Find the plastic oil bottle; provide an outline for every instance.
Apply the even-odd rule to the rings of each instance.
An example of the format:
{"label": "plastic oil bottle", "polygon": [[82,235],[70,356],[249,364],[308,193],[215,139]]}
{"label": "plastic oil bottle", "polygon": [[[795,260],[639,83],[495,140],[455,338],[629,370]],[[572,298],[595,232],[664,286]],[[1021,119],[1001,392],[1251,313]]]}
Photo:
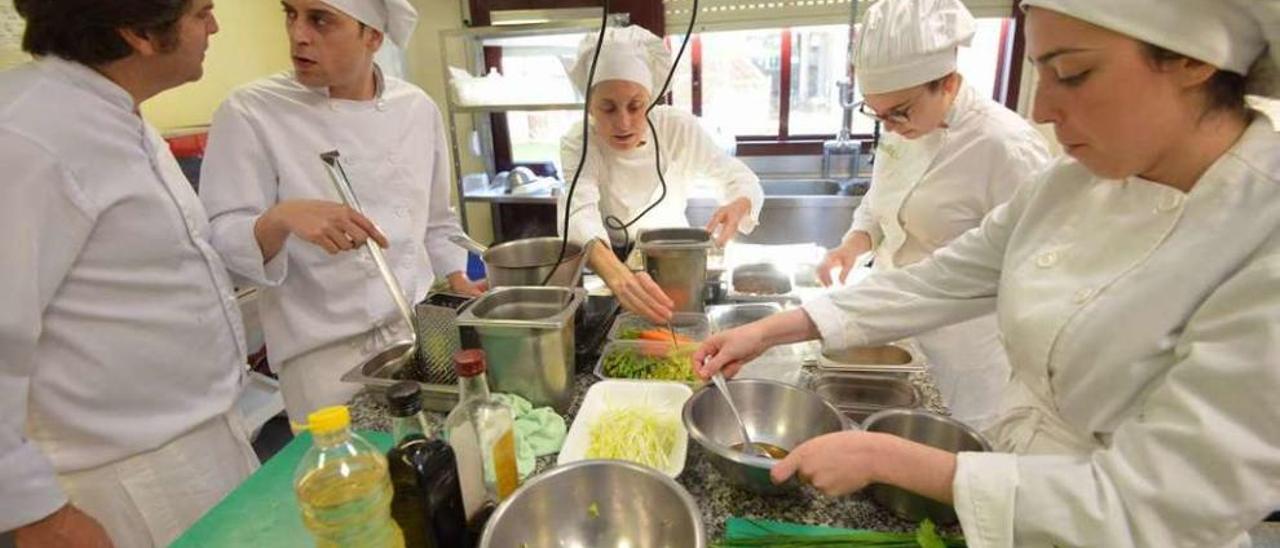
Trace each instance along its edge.
{"label": "plastic oil bottle", "polygon": [[344,406],[322,408],[308,416],[308,427],[313,437],[313,444],[297,467],[294,477],[294,490],[301,507],[304,524],[312,534],[319,548],[339,547],[350,548],[403,548],[404,541],[400,530],[389,514],[392,492],[386,459],[376,447],[351,431],[349,410]]}

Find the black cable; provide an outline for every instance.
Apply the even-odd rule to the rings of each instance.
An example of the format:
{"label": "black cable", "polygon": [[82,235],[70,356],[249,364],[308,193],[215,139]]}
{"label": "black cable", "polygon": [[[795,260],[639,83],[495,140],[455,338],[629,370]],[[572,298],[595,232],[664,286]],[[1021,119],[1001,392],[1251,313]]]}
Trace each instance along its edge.
{"label": "black cable", "polygon": [[652,102],[645,112],[645,118],[654,141],[655,159],[655,167],[661,186],[661,191],[657,199],[629,221],[624,224],[619,217],[611,215],[605,216],[604,223],[607,228],[621,231],[623,235],[623,250],[628,253],[631,246],[629,228],[664,201],[668,191],[667,185],[663,173],[661,161],[660,142],[654,125],[650,115],[661,99],[666,94],[674,74],[678,67],[690,38],[697,19],[699,0],[694,0],[690,20],[680,48],[659,92],[654,95]]}
{"label": "black cable", "polygon": [[[596,40],[596,46],[588,72],[584,95],[583,120],[583,133],[582,148],[577,168],[571,181],[567,193],[565,211],[560,249],[557,257],[548,273],[540,285],[546,286],[556,273],[564,258],[569,236],[569,222],[572,210],[572,198],[587,157],[589,138],[589,114],[594,76],[604,37],[608,24],[610,0],[603,0],[601,27]],[[585,245],[582,252],[586,251]]]}
{"label": "black cable", "polygon": [[[622,230],[624,238],[624,249],[630,247],[630,241],[628,229],[663,201],[667,194],[667,185],[662,171],[660,145],[656,130],[650,115],[661,99],[665,95],[689,41],[697,19],[699,0],[694,0],[690,20],[679,50],[659,92],[654,94],[651,103],[645,113],[645,118],[654,141],[656,170],[661,186],[661,192],[658,198],[626,224],[614,215],[605,216],[604,223],[608,229]],[[554,263],[557,267],[552,269],[542,283],[545,287],[563,260],[568,241],[572,199],[580,175],[585,165],[589,140],[589,118],[590,100],[596,66],[607,25],[609,0],[604,0],[604,15],[588,75],[584,100],[582,150],[577,168],[567,191],[562,240],[559,255]]]}

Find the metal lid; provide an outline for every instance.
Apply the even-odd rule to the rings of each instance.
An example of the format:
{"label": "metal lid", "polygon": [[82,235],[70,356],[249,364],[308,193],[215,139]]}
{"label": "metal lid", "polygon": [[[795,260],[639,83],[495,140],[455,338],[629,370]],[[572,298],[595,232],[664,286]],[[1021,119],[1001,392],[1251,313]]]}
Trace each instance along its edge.
{"label": "metal lid", "polygon": [[414,415],[422,410],[421,387],[416,381],[401,381],[388,388],[386,393],[391,415],[398,417],[406,417]]}
{"label": "metal lid", "polygon": [[485,351],[478,349],[469,349],[456,352],[453,357],[455,369],[459,377],[473,377],[486,372],[486,360]]}

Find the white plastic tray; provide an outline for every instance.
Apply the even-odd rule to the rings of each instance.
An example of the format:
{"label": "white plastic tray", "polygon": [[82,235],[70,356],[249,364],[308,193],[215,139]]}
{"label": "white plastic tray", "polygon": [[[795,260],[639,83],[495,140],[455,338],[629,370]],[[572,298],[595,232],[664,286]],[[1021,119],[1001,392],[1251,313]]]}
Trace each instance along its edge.
{"label": "white plastic tray", "polygon": [[589,443],[589,429],[609,407],[624,407],[642,405],[651,407],[661,414],[669,416],[677,426],[677,440],[670,454],[667,469],[660,471],[675,479],[683,470],[687,453],[688,435],[680,416],[684,403],[694,393],[688,386],[673,382],[628,380],[605,380],[596,383],[589,388],[570,428],[557,460],[557,466],[585,459],[585,453]]}

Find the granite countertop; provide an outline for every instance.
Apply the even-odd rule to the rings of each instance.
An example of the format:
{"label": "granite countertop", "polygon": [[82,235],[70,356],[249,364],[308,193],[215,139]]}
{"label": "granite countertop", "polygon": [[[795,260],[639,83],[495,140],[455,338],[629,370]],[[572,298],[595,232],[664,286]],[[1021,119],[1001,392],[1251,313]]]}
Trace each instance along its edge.
{"label": "granite countertop", "polygon": [[[741,490],[727,483],[712,466],[703,450],[696,444],[690,443],[684,472],[676,479],[697,501],[710,539],[720,539],[727,518],[733,516],[768,519],[818,525],[888,531],[912,531],[918,524],[899,519],[870,500],[868,495],[859,493],[837,498],[828,498],[809,488],[798,494],[768,497]],[[390,423],[382,393],[367,390],[358,394],[350,405],[355,428],[388,431]],[[946,413],[939,394],[927,373],[915,373],[909,378],[921,391],[925,409]],[[585,373],[577,376],[575,399],[565,417],[567,424],[571,422],[587,389],[598,380],[593,374]],[[535,475],[555,465],[556,458],[555,454],[539,457]],[[445,418],[443,413],[426,412],[433,428],[439,428]]]}

